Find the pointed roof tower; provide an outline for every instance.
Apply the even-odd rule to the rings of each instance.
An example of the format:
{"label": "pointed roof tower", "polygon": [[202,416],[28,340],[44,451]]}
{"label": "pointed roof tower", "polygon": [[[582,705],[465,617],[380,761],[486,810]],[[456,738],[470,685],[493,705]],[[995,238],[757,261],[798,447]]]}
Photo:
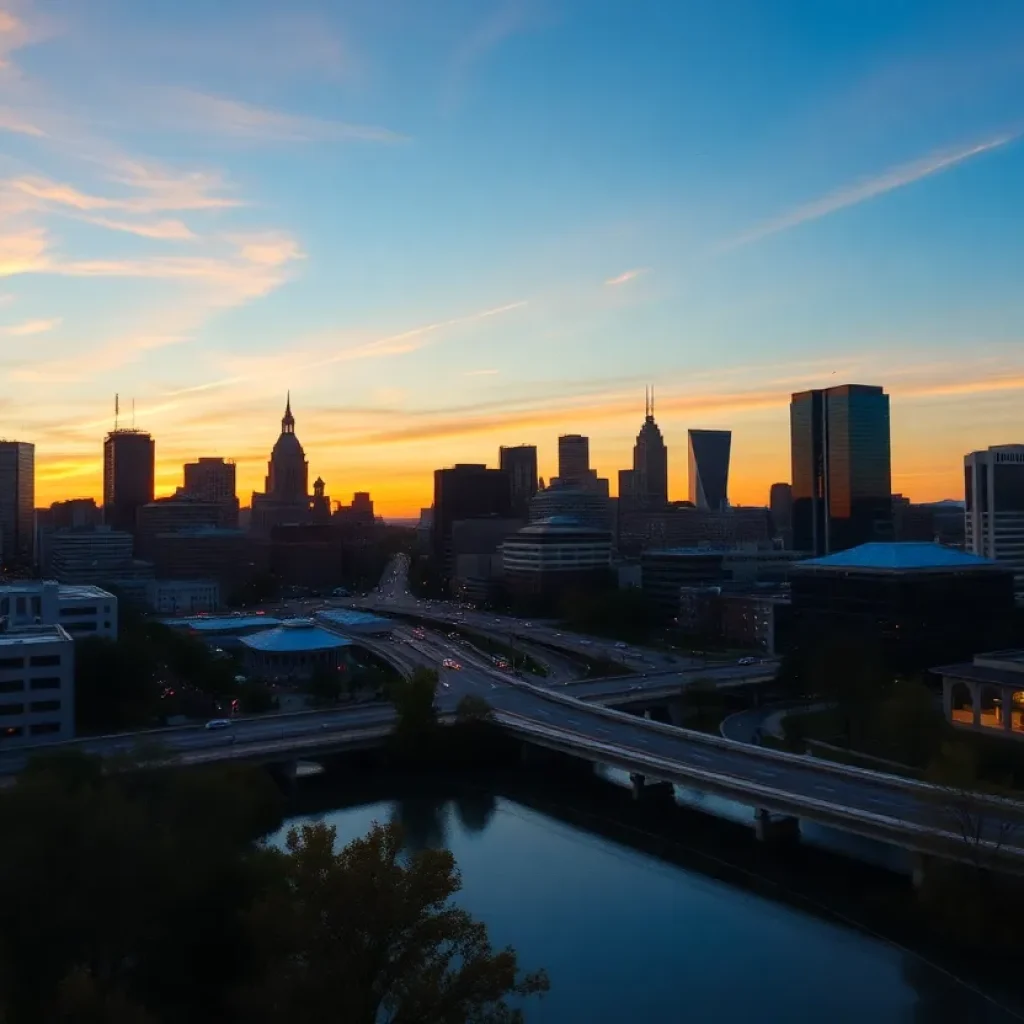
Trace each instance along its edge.
{"label": "pointed roof tower", "polygon": [[294,433],[295,421],[290,408],[290,389],[287,394],[286,407],[285,413],[282,419],[282,433]]}

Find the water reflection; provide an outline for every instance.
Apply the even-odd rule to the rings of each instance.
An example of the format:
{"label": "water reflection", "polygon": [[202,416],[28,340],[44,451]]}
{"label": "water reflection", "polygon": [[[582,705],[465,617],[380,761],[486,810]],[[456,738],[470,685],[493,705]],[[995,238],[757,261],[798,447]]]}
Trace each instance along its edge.
{"label": "water reflection", "polygon": [[759,894],[752,888],[725,881],[578,826],[562,815],[543,812],[504,796],[448,787],[440,794],[409,793],[396,800],[356,806],[325,815],[343,842],[364,833],[372,819],[400,821],[413,849],[445,845],[454,853],[464,881],[457,902],[488,924],[495,946],[514,945],[525,968],[546,967],[553,981],[550,996],[526,1009],[529,1024],[671,1022],[827,1021],[838,1024],[1010,1024],[1015,1018],[917,957],[847,927]]}

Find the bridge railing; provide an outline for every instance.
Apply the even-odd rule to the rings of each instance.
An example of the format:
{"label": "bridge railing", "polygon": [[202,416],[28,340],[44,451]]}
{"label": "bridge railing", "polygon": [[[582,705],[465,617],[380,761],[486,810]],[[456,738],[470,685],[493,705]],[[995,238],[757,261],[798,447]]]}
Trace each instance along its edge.
{"label": "bridge railing", "polygon": [[[703,746],[743,754],[760,761],[805,768],[847,779],[855,779],[933,799],[949,792],[949,788],[918,780],[831,761],[730,740],[721,736],[678,727],[635,716],[625,712],[595,704],[522,680],[514,680],[516,686],[531,691],[546,700],[572,707],[580,711],[669,735],[677,739]],[[1024,802],[1004,797],[979,792],[972,795],[979,807],[1008,810],[1024,816]]]}
{"label": "bridge railing", "polygon": [[[810,818],[826,816],[838,820],[855,821],[891,835],[915,835],[941,840],[955,850],[964,848],[964,838],[960,833],[934,826],[926,825],[785,790],[759,782],[742,780],[743,799],[756,806],[760,803],[781,803],[800,806]],[[580,741],[574,745],[589,751],[601,752],[641,768],[645,768],[655,777],[672,776],[701,781],[718,788],[736,788],[737,777],[694,766],[605,741],[593,741],[588,737],[570,729],[540,724],[522,716],[498,711],[495,716],[497,720],[521,733],[543,736],[563,741],[574,738]],[[1002,857],[1017,859],[1024,858],[1024,847],[981,838],[971,841],[971,848]]]}

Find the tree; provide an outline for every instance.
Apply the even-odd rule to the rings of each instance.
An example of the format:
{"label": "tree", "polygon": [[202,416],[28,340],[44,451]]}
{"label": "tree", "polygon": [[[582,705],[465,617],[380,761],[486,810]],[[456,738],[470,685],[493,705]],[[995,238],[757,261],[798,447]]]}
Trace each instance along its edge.
{"label": "tree", "polygon": [[276,705],[276,698],[273,692],[267,684],[258,680],[249,680],[237,686],[237,697],[240,709],[247,714],[264,714],[274,709]]}
{"label": "tree", "polygon": [[315,703],[325,705],[337,703],[341,697],[344,689],[342,675],[337,669],[333,669],[325,665],[317,665],[308,683],[307,692]]}
{"label": "tree", "polygon": [[401,741],[420,741],[432,733],[437,724],[435,702],[438,683],[438,674],[436,670],[418,667],[408,679],[402,679],[393,684],[389,694],[397,715],[395,734]]}
{"label": "tree", "polygon": [[838,634],[823,639],[812,652],[808,662],[806,678],[810,694],[835,705],[843,740],[848,748],[859,749],[872,708],[887,694],[889,677],[884,668],[876,648],[869,638],[853,634]]}
{"label": "tree", "polygon": [[376,824],[369,834],[336,851],[336,830],[320,823],[289,832],[285,852],[267,851],[279,879],[253,909],[250,926],[257,940],[259,982],[240,993],[239,1002],[250,1020],[269,1023],[300,1021],[312,1024],[343,1021],[349,1024],[513,1024],[523,1020],[522,1012],[509,1006],[507,999],[543,993],[549,986],[544,972],[521,975],[514,950],[493,951],[485,926],[449,902],[462,885],[451,854],[445,850],[426,850],[404,857],[401,829]]}
{"label": "tree", "polygon": [[467,694],[460,699],[456,708],[456,721],[461,724],[494,720],[493,710],[485,698],[475,694]]}
{"label": "tree", "polygon": [[118,731],[150,724],[157,716],[159,708],[159,688],[156,682],[157,664],[152,647],[137,636],[129,635],[118,641],[95,637],[78,640],[75,645],[75,706],[76,728],[79,733],[92,734]]}
{"label": "tree", "polygon": [[874,730],[878,755],[917,767],[925,767],[940,749],[946,724],[941,713],[937,708],[931,692],[925,684],[915,679],[899,679],[894,682],[888,696],[878,705],[874,725]]}

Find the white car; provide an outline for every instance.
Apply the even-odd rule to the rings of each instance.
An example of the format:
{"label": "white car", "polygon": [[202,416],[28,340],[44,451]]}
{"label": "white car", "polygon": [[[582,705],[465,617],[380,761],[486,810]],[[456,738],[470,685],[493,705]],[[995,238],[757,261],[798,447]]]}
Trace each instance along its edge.
{"label": "white car", "polygon": [[753,665],[757,663],[757,659],[753,657],[744,657],[738,660],[737,664],[741,666],[748,666]]}
{"label": "white car", "polygon": [[205,724],[205,729],[210,730],[216,730],[229,728],[233,725],[230,719],[212,719]]}
{"label": "white car", "polygon": [[623,650],[627,648],[627,644],[623,642],[616,642],[614,646],[617,649]]}

